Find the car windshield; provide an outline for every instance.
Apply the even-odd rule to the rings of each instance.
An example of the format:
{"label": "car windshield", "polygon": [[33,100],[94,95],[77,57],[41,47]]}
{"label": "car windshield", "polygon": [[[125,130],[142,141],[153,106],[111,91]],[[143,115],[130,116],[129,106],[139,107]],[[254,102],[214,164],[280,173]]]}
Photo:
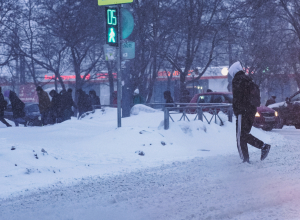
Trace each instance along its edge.
{"label": "car windshield", "polygon": [[203,96],[199,96],[198,101],[198,103],[211,103],[212,95],[201,95]]}
{"label": "car windshield", "polygon": [[29,105],[25,107],[25,110],[28,112],[39,112],[39,108],[37,104],[31,104],[33,105]]}
{"label": "car windshield", "polygon": [[300,101],[300,93],[296,95],[291,99],[292,102],[296,101]]}
{"label": "car windshield", "polygon": [[233,95],[231,94],[224,94],[224,96],[225,100],[229,103],[232,103],[233,101]]}
{"label": "car windshield", "polygon": [[214,95],[214,97],[212,103],[221,103],[225,102],[225,97],[224,99],[223,95]]}

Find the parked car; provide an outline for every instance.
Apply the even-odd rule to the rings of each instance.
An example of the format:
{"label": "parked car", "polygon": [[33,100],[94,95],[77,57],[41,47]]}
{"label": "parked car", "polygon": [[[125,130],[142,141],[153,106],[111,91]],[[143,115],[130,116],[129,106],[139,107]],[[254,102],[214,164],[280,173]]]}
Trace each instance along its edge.
{"label": "parked car", "polygon": [[[40,115],[38,103],[25,103],[25,109],[24,107],[25,115],[24,120],[26,121],[25,126],[42,126],[41,117],[41,113]],[[4,118],[8,119],[9,120],[14,121],[11,104],[9,104],[4,112]]]}
{"label": "parked car", "polygon": [[[263,130],[270,131],[273,129],[276,123],[278,113],[274,110],[268,107],[262,106],[258,107],[257,108],[257,112],[255,116],[255,120],[253,126],[258,128],[262,128]],[[233,96],[231,92],[209,92],[208,93],[204,93],[196,94],[189,103],[231,103],[232,105]],[[208,109],[203,109],[203,111],[208,111]]]}
{"label": "parked car", "polygon": [[269,105],[268,107],[278,112],[278,119],[277,119],[275,127],[280,129],[285,125],[295,126],[296,129],[300,129],[300,91],[295,92],[292,96],[286,98],[286,101],[273,104]]}

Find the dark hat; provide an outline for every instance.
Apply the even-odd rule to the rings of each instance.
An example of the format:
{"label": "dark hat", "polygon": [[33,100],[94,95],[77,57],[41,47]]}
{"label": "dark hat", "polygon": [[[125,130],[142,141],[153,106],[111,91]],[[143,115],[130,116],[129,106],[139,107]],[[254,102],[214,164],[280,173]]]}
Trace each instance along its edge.
{"label": "dark hat", "polygon": [[41,86],[37,86],[36,89],[36,91],[43,91],[42,87]]}

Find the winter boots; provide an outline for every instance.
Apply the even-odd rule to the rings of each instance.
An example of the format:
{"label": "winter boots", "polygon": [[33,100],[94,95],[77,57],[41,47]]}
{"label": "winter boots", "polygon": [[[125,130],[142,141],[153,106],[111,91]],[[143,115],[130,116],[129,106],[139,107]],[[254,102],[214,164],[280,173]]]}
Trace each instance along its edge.
{"label": "winter boots", "polygon": [[269,144],[264,144],[261,150],[261,160],[263,160],[267,157],[271,147]]}

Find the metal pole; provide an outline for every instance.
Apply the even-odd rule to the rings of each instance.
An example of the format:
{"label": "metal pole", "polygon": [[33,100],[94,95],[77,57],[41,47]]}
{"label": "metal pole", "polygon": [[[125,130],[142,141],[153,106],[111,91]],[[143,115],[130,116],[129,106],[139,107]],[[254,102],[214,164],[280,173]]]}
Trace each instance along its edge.
{"label": "metal pole", "polygon": [[169,128],[169,110],[166,108],[165,107],[164,114],[164,130],[168,130]]}
{"label": "metal pole", "polygon": [[231,122],[232,122],[233,112],[232,106],[231,105],[228,109],[228,121]]}
{"label": "metal pole", "polygon": [[198,114],[198,120],[204,121],[203,120],[203,112],[202,108],[198,108],[197,110]]}
{"label": "metal pole", "polygon": [[118,4],[118,16],[119,20],[118,29],[118,38],[117,63],[117,115],[118,127],[121,127],[121,109],[122,91],[122,86],[121,63],[122,56],[121,51],[121,42],[122,36],[121,38],[122,33],[121,23],[121,4]]}

